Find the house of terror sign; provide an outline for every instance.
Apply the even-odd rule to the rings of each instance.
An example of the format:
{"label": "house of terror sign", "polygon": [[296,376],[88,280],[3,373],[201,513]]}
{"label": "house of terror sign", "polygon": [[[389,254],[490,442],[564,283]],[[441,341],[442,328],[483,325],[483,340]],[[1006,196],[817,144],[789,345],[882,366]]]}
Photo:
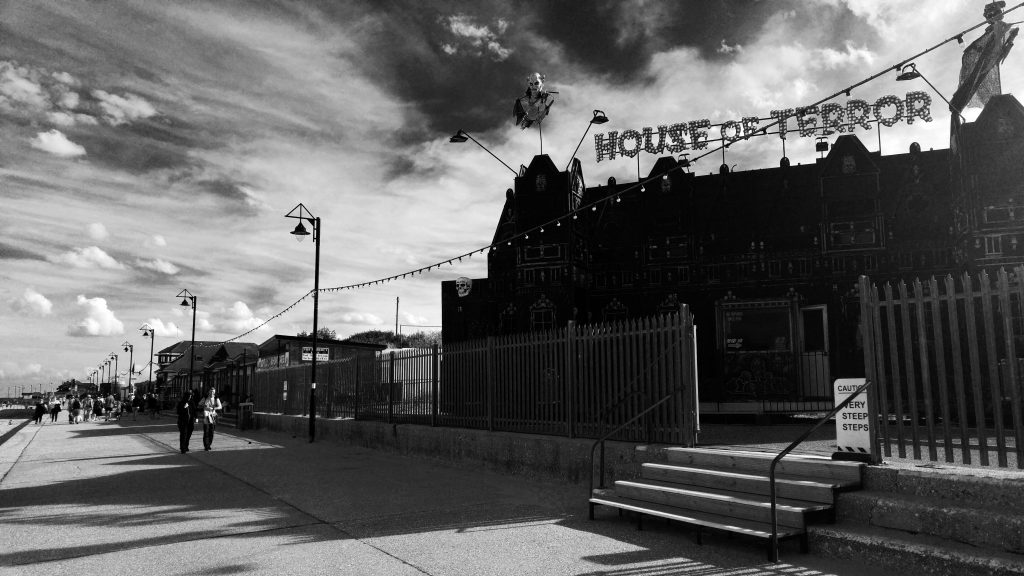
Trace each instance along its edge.
{"label": "house of terror sign", "polygon": [[[770,116],[778,125],[780,138],[785,139],[790,119],[795,119],[800,137],[820,135],[854,131],[855,126],[871,131],[871,119],[889,128],[904,119],[910,125],[916,117],[930,123],[931,97],[923,91],[907,92],[905,99],[892,95],[880,97],[872,104],[860,99],[849,100],[844,106],[836,103],[771,111]],[[709,129],[713,126],[709,119],[691,121],[659,126],[655,128],[645,127],[640,130],[630,129],[619,132],[615,131],[595,135],[596,162],[621,156],[632,158],[642,151],[653,154],[678,153],[688,149],[697,150],[708,148]],[[731,120],[718,124],[722,142],[729,143],[766,133],[759,125],[770,118],[744,117],[740,120]]]}

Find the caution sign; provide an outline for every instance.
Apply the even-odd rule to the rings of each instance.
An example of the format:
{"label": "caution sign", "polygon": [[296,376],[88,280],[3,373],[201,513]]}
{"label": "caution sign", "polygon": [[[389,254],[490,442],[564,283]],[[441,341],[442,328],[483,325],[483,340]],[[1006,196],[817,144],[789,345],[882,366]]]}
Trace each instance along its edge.
{"label": "caution sign", "polygon": [[[866,389],[836,414],[836,428],[837,448],[838,452],[850,452],[864,454],[871,454],[871,432],[870,427],[872,423]],[[837,406],[859,389],[867,381],[863,378],[853,378],[849,379],[837,379],[834,383],[835,406]]]}

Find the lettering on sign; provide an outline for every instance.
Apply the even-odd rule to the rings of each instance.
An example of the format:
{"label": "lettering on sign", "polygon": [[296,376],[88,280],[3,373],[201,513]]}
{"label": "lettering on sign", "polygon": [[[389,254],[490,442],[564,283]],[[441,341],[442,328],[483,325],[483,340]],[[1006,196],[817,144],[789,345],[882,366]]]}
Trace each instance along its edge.
{"label": "lettering on sign", "polygon": [[[826,136],[837,133],[852,132],[857,128],[872,130],[871,121],[890,128],[901,120],[911,125],[917,117],[926,122],[933,121],[930,113],[931,97],[923,91],[907,92],[904,99],[891,95],[880,97],[872,104],[860,99],[851,99],[844,105],[833,103],[771,111],[769,118],[744,117],[713,124],[708,118],[657,126],[595,134],[596,162],[606,159],[613,160],[618,156],[632,158],[643,152],[660,155],[666,152],[675,154],[688,150],[707,149],[710,141],[720,141],[726,144],[753,137],[767,135],[767,127],[760,127],[762,122],[773,122],[779,137],[784,140],[791,127],[791,121],[795,120],[795,130],[802,137]],[[717,126],[717,134],[708,131]]]}
{"label": "lettering on sign", "polygon": [[[846,406],[836,414],[837,449],[841,452],[850,452],[866,454],[871,453],[870,440],[871,412],[866,391],[859,395]],[[837,406],[848,398],[866,381],[862,378],[854,379],[839,379],[835,381],[834,386],[835,405]]]}

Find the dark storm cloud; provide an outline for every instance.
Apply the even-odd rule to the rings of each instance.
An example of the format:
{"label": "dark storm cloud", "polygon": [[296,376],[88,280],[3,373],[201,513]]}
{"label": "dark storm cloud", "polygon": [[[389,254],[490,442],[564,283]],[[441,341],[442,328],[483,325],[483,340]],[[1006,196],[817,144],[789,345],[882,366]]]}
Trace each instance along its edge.
{"label": "dark storm cloud", "polygon": [[19,247],[0,242],[0,260],[38,260],[45,261],[45,258],[41,255]]}

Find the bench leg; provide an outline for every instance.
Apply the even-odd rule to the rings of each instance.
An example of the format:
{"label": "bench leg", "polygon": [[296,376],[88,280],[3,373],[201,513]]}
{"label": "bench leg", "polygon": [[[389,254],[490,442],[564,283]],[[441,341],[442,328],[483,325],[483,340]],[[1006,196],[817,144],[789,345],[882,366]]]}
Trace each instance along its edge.
{"label": "bench leg", "polygon": [[595,520],[595,503],[591,502],[589,504],[589,519],[591,520]]}
{"label": "bench leg", "polygon": [[643,514],[638,513],[637,520],[637,528],[635,528],[639,531],[643,531]]}
{"label": "bench leg", "polygon": [[805,532],[800,535],[800,548],[801,552],[805,554],[809,552],[809,541],[808,534],[809,533]]}
{"label": "bench leg", "polygon": [[696,541],[699,546],[703,546],[703,531],[699,525],[696,530]]}

